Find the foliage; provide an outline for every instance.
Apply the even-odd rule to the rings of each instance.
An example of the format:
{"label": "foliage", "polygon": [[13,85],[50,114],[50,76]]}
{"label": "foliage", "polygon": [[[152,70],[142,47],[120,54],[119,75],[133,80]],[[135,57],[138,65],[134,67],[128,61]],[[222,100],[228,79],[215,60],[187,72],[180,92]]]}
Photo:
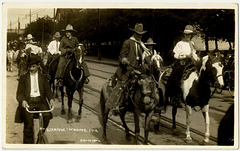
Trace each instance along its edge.
{"label": "foliage", "polygon": [[[75,35],[79,40],[81,42],[85,41],[88,43],[97,45],[98,42],[107,44],[116,45],[117,53],[114,52],[115,55],[119,53],[123,41],[129,38],[133,33],[129,28],[134,28],[135,23],[143,23],[145,31],[147,29],[147,33],[143,35],[142,41],[146,41],[150,36],[157,44],[156,49],[161,52],[162,55],[167,56],[171,55],[172,50],[175,45],[181,38],[185,25],[190,24],[194,25],[198,31],[206,41],[214,39],[226,41],[230,42],[234,42],[234,30],[235,25],[234,14],[234,10],[228,9],[121,9],[115,8],[117,9],[58,9],[61,14],[61,19],[56,24],[55,31],[53,30],[53,23],[51,19],[45,18],[38,19],[36,22],[32,22],[26,29],[25,34],[31,33],[37,41],[41,41],[43,33],[44,31],[44,41],[50,39],[56,30],[62,32],[61,34],[64,35],[62,31],[66,26],[68,24],[72,24],[77,31]],[[45,28],[43,30],[43,23]]]}

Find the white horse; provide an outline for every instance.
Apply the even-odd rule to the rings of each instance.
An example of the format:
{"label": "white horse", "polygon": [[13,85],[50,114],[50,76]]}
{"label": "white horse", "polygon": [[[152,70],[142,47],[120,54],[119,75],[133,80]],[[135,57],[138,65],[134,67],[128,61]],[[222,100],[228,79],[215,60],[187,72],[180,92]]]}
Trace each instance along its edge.
{"label": "white horse", "polygon": [[7,53],[7,71],[13,72],[11,71],[13,71],[12,65],[13,66],[14,57],[15,55],[13,50],[8,50]]}

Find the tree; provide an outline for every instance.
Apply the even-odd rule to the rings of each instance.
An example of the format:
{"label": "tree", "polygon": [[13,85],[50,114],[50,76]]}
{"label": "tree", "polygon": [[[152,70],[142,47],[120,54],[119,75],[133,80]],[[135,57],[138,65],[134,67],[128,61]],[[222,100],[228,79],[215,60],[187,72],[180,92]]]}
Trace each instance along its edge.
{"label": "tree", "polygon": [[26,38],[27,33],[28,34],[32,34],[33,38],[34,36],[35,41],[42,42],[40,43],[44,44],[52,40],[52,37],[54,33],[53,34],[53,30],[54,26],[53,28],[54,23],[50,17],[44,17],[46,18],[42,17],[44,18],[38,18],[36,21],[32,22],[29,24],[28,25],[25,30],[25,34],[24,34]]}

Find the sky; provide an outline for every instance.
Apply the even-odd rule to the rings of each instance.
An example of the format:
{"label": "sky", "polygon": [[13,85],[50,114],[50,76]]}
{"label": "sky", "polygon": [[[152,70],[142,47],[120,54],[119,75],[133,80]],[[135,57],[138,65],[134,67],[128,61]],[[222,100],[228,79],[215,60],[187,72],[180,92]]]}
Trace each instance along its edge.
{"label": "sky", "polygon": [[[28,8],[30,9],[24,8],[25,9],[13,8],[8,8],[7,11],[7,28],[10,29],[14,29],[18,27],[18,18],[19,16],[20,28],[20,29],[24,29],[26,24],[30,23],[30,10],[31,12],[31,21],[36,21],[37,17],[44,17],[46,15],[53,17],[54,9],[52,8],[40,8],[34,9]],[[11,22],[11,27],[10,25]]]}

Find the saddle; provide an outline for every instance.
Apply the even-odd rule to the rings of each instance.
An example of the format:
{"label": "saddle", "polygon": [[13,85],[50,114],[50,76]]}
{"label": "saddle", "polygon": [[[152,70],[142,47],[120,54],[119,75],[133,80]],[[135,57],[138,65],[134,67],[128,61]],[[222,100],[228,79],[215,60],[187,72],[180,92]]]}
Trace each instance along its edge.
{"label": "saddle", "polygon": [[[129,94],[132,94],[132,91],[134,91],[134,86],[135,86],[137,81],[136,80],[138,76],[139,75],[142,73],[136,70],[133,70],[129,76],[128,80],[124,81],[119,81],[116,75],[111,76],[108,80],[108,86],[113,87],[113,89],[110,95],[108,100],[107,101],[106,106],[109,108],[115,108],[118,104],[121,99],[122,96],[124,100],[125,97],[128,97]],[[130,92],[130,93],[126,91],[124,90],[129,90]]]}

